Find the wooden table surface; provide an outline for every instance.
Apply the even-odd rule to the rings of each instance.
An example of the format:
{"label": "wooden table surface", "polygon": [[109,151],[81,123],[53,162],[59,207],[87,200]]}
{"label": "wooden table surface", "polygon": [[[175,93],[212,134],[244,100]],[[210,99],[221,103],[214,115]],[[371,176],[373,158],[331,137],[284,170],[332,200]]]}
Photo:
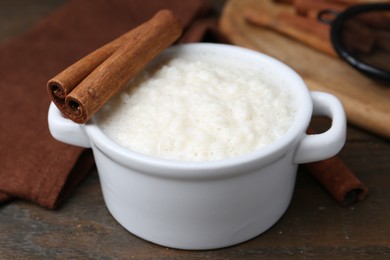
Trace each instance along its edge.
{"label": "wooden table surface", "polygon": [[[239,245],[219,250],[197,251],[174,250],[147,242],[129,233],[114,220],[105,207],[96,170],[92,172],[65,203],[58,210],[48,210],[18,199],[0,207],[0,259],[51,259],[58,258],[95,259],[255,259],[262,257],[281,259],[328,259],[332,257],[338,259],[390,259],[390,144],[388,140],[348,125],[347,143],[339,155],[369,188],[369,196],[363,201],[346,208],[340,207],[307,172],[300,168],[298,174],[294,195],[290,206],[285,214],[270,230],[255,238]],[[0,43],[27,30],[37,21],[65,1],[63,0],[36,0],[32,1],[10,0],[1,0],[0,5]],[[320,120],[315,123],[320,128],[325,122]]]}

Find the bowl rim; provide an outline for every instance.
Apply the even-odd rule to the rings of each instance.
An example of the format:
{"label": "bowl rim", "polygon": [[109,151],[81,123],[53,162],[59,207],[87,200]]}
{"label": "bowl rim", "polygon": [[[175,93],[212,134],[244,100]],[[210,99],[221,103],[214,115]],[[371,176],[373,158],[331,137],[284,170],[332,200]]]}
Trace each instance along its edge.
{"label": "bowl rim", "polygon": [[184,51],[193,52],[198,51],[231,53],[248,58],[257,60],[255,62],[267,62],[267,64],[276,67],[288,77],[291,87],[294,88],[295,101],[297,109],[294,122],[285,134],[270,144],[261,149],[242,155],[219,160],[201,161],[182,161],[165,159],[139,153],[125,148],[116,143],[103,133],[98,126],[97,121],[95,116],[84,125],[87,134],[91,141],[92,146],[113,160],[125,166],[146,173],[150,173],[168,177],[182,177],[186,178],[191,177],[212,177],[224,175],[240,174],[239,169],[245,168],[252,171],[268,164],[284,156],[289,150],[293,150],[305,133],[310,121],[313,109],[313,105],[309,90],[301,77],[291,68],[277,59],[262,53],[241,47],[231,45],[215,43],[191,43],[189,44],[182,44],[171,47],[164,51],[161,55],[165,55]]}

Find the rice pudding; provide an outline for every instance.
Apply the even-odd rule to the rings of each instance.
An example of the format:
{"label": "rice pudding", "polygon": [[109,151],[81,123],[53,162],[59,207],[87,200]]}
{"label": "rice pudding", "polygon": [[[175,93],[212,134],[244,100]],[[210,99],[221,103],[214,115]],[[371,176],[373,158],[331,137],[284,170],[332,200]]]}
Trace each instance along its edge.
{"label": "rice pudding", "polygon": [[262,148],[280,138],[291,126],[296,112],[294,100],[287,83],[279,80],[277,75],[272,75],[267,69],[230,57],[213,56],[209,54],[201,55],[186,54],[161,61],[150,69],[144,71],[129,83],[125,90],[107,103],[99,112],[96,118],[101,129],[107,136],[122,146],[135,152],[171,160],[190,161],[199,161],[218,160],[243,155]]}

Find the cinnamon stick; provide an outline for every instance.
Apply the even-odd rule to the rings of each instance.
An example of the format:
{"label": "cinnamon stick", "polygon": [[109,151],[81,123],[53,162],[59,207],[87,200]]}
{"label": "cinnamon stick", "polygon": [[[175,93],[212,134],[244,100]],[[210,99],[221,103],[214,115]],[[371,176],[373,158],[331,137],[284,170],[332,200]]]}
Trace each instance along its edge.
{"label": "cinnamon stick", "polygon": [[364,12],[354,15],[353,18],[366,25],[377,30],[381,30],[389,32],[390,30],[390,11],[386,10],[381,10],[383,11],[378,11]]}
{"label": "cinnamon stick", "polygon": [[126,38],[131,37],[133,31],[129,31],[120,37],[105,45],[89,54],[66,69],[60,73],[50,80],[48,82],[47,86],[49,95],[52,100],[57,106],[61,110],[65,110],[65,98],[81,81],[105,60],[123,43]]}
{"label": "cinnamon stick", "polygon": [[[355,48],[359,51],[367,53],[372,51],[372,50],[376,51],[381,50],[388,52],[390,51],[390,12],[383,10],[384,11],[379,11],[362,13],[355,15],[344,22],[343,26],[344,38],[348,39],[348,35],[354,35],[357,42],[358,40],[361,46],[363,42],[367,42],[369,38],[372,42],[371,49],[365,48],[367,49]],[[349,46],[347,42],[346,41],[346,46]]]}
{"label": "cinnamon stick", "polygon": [[[355,202],[363,200],[368,195],[368,187],[358,178],[355,175],[343,161],[336,156],[334,156],[328,159],[316,162],[304,164],[303,165],[310,173],[331,195],[341,206],[348,206],[354,204]],[[310,134],[315,134],[315,131],[310,127],[307,132]]]}
{"label": "cinnamon stick", "polygon": [[342,41],[344,45],[349,52],[353,52],[357,51],[363,53],[369,53],[373,50],[375,42],[375,31],[363,23],[362,23],[355,19],[347,19],[343,24],[341,38],[342,36]]}
{"label": "cinnamon stick", "polygon": [[315,20],[297,15],[290,14],[286,12],[280,12],[273,16],[272,16],[267,13],[260,13],[256,10],[249,9],[245,11],[244,16],[247,22],[260,26],[271,29],[297,40],[311,47],[334,57],[338,57],[331,44],[329,36],[329,26],[318,22]]}
{"label": "cinnamon stick", "polygon": [[162,51],[178,39],[182,31],[181,22],[168,10],[160,11],[148,21],[88,55],[68,68],[48,82],[47,86],[50,97],[60,110],[66,116],[76,123],[85,123],[113,96],[120,92],[127,82],[138,73],[154,58]]}
{"label": "cinnamon stick", "polygon": [[332,158],[317,162],[312,163],[304,164],[304,166],[311,174],[332,196],[339,204],[343,206],[347,206],[351,205],[356,202],[362,200],[367,196],[368,190],[366,186],[361,180],[357,178],[342,160],[337,157],[332,157]]}

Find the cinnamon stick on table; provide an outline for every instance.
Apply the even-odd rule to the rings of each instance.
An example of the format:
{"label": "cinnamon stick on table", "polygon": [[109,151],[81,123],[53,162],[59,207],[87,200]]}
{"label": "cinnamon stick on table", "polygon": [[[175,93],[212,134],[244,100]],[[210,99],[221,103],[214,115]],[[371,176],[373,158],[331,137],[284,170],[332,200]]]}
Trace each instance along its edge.
{"label": "cinnamon stick on table", "polygon": [[182,32],[182,27],[180,22],[169,9],[160,11],[148,21],[88,55],[56,76],[52,79],[48,81],[47,88],[50,96],[52,100],[63,114],[76,123],[86,123],[111,97],[120,92],[127,82],[138,73],[154,58],[162,51],[178,39]]}
{"label": "cinnamon stick on table", "polygon": [[[367,196],[368,190],[367,186],[358,178],[355,175],[341,159],[336,156],[331,157],[331,158],[321,161],[303,164],[303,165],[310,173],[331,195],[341,206],[348,206],[358,201],[362,200]],[[310,134],[316,134],[313,129],[309,128],[307,132]]]}
{"label": "cinnamon stick on table", "polygon": [[339,204],[343,206],[347,206],[351,205],[356,202],[364,199],[367,195],[368,189],[362,181],[356,177],[343,161],[337,157],[332,157],[332,158],[317,162],[310,163],[303,165],[311,174],[332,196]]}

